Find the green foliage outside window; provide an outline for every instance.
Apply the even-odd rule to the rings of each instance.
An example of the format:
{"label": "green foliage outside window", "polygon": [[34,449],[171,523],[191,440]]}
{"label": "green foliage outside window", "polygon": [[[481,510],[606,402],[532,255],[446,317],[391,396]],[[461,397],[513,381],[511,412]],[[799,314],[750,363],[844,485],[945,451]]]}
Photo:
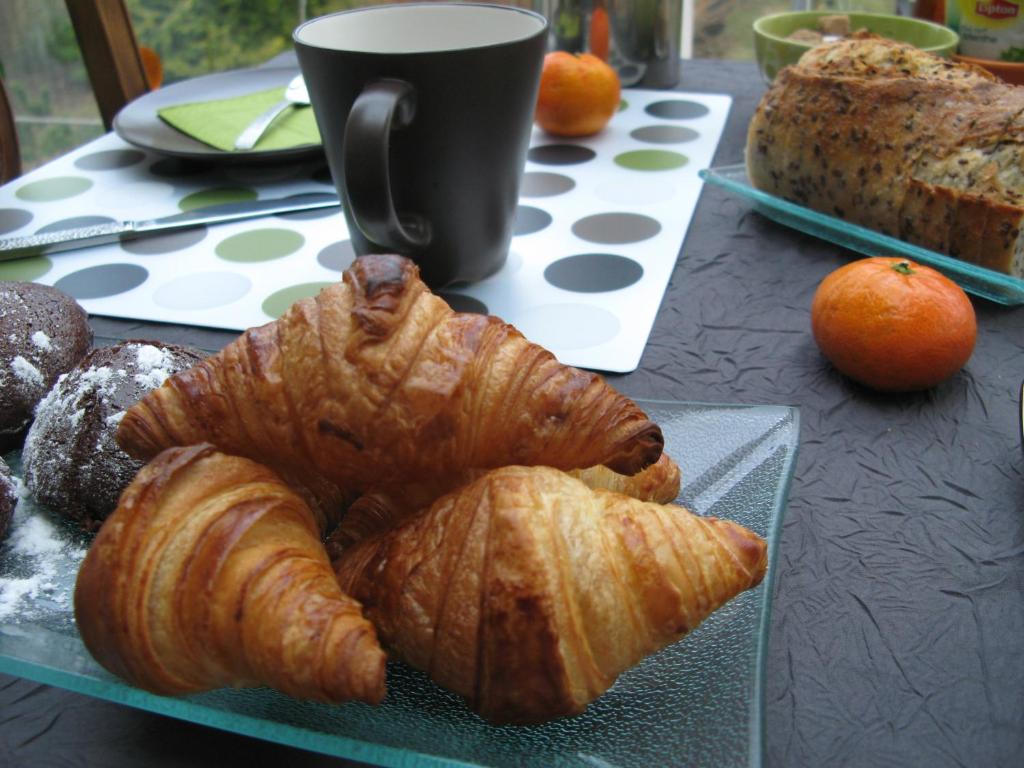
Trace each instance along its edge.
{"label": "green foliage outside window", "polygon": [[170,82],[211,72],[259,64],[289,48],[291,32],[300,20],[300,14],[304,5],[307,18],[351,6],[354,2],[343,0],[299,3],[294,0],[127,0],[138,41],[154,49],[162,58],[166,81]]}

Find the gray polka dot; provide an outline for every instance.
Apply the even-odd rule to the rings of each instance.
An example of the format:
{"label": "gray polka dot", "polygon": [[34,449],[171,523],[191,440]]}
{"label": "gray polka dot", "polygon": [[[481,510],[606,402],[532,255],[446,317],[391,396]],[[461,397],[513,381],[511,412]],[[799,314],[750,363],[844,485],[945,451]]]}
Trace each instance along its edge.
{"label": "gray polka dot", "polygon": [[352,263],[356,256],[354,249],[350,240],[345,240],[331,244],[320,251],[317,256],[317,261],[325,268],[341,272],[348,268]]}
{"label": "gray polka dot", "polygon": [[124,251],[137,255],[155,255],[184,250],[202,241],[208,235],[208,228],[204,226],[197,226],[164,234],[150,235],[122,242],[121,247]]}
{"label": "gray polka dot", "polygon": [[30,222],[33,218],[33,214],[27,210],[12,208],[0,208],[0,234],[5,234],[21,228]]}
{"label": "gray polka dot", "polygon": [[75,159],[74,165],[83,170],[98,171],[119,169],[134,165],[144,160],[146,155],[138,150],[121,149],[117,150],[110,150],[93,153]]}
{"label": "gray polka dot", "polygon": [[629,213],[604,213],[586,217],[575,222],[572,227],[573,234],[582,239],[591,242],[605,244],[622,244],[639,242],[655,236],[661,231],[661,224],[655,219],[644,215]]}
{"label": "gray polka dot", "polygon": [[551,224],[552,220],[552,216],[543,210],[529,206],[519,205],[516,210],[513,234],[517,236],[527,235],[542,230]]}
{"label": "gray polka dot", "polygon": [[531,148],[528,152],[528,159],[533,162],[544,165],[573,165],[588,162],[596,157],[596,152],[586,147],[570,144],[547,144]]}
{"label": "gray polka dot", "polygon": [[175,178],[185,176],[194,176],[212,171],[214,166],[211,162],[169,157],[160,160],[151,165],[148,170],[151,174],[161,177],[168,177]]}
{"label": "gray polka dot", "polygon": [[708,107],[700,103],[684,100],[665,100],[652,103],[646,107],[645,111],[652,116],[668,119],[694,119],[707,115],[710,111]]}
{"label": "gray polka dot", "polygon": [[696,131],[685,126],[667,125],[653,125],[634,129],[630,134],[631,138],[649,143],[660,144],[670,144],[690,142],[699,138],[700,134]]}
{"label": "gray polka dot", "polygon": [[454,293],[440,292],[438,295],[447,302],[452,309],[457,312],[478,314],[485,315],[490,314],[486,304],[472,297]]}
{"label": "gray polka dot", "polygon": [[123,263],[119,264],[109,264],[86,268],[66,275],[55,283],[53,286],[76,299],[89,299],[109,297],[134,289],[143,283],[148,277],[148,271],[140,266]]}
{"label": "gray polka dot", "polygon": [[571,178],[560,174],[545,172],[528,172],[523,175],[519,194],[524,197],[548,197],[563,194],[572,190],[575,186],[575,181]]}
{"label": "gray polka dot", "polygon": [[583,293],[592,293],[605,292],[623,289],[639,281],[644,273],[643,267],[634,260],[618,255],[602,253],[576,254],[550,263],[544,272],[545,279],[554,286],[566,290]]}
{"label": "gray polka dot", "polygon": [[103,216],[78,216],[53,222],[37,230],[37,234],[43,234],[77,228],[95,226],[101,224],[113,223],[115,219]]}
{"label": "gray polka dot", "polygon": [[[319,219],[342,214],[340,207],[335,207],[319,208],[301,211],[277,214],[278,218],[289,220],[304,220]],[[310,202],[318,202],[322,200],[337,200],[337,195],[329,193],[302,193],[304,194],[291,195],[286,199],[299,201],[307,198]]]}

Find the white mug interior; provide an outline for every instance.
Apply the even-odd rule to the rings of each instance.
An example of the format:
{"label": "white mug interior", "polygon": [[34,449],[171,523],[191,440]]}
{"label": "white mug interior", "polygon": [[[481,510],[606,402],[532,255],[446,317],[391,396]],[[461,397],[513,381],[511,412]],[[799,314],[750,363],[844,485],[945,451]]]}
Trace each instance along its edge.
{"label": "white mug interior", "polygon": [[356,52],[389,54],[433,52],[474,48],[505,44],[533,36],[543,29],[545,24],[543,17],[513,7],[465,4],[424,4],[371,6],[314,19],[296,29],[296,40],[313,47]]}

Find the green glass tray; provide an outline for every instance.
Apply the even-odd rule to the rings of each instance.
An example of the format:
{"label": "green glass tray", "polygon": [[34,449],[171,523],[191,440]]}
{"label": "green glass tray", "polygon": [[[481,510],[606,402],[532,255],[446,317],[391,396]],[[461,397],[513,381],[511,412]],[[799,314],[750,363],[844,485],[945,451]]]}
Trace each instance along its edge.
{"label": "green glass tray", "polygon": [[745,163],[700,170],[699,175],[705,180],[753,202],[755,210],[777,222],[866,255],[894,255],[903,256],[935,268],[959,284],[965,291],[1001,304],[1010,305],[1024,304],[1024,280],[969,263],[804,207],[754,188],[749,181]]}
{"label": "green glass tray", "polygon": [[[337,707],[298,701],[266,689],[222,690],[177,699],[152,695],[121,682],[94,663],[78,638],[69,606],[77,565],[88,540],[45,509],[21,500],[11,532],[0,548],[0,578],[25,577],[38,558],[25,558],[14,545],[24,526],[44,521],[55,528],[64,546],[45,561],[50,588],[44,597],[22,600],[15,611],[0,619],[0,671],[161,714],[296,747],[385,766],[615,766],[624,768],[660,764],[714,766],[760,766],[764,734],[764,665],[777,543],[798,444],[798,410],[789,407],[712,405],[646,401],[640,403],[663,428],[668,452],[681,464],[684,482],[679,502],[700,513],[735,520],[767,537],[769,544],[769,575],[761,585],[728,603],[690,635],[623,674],[614,686],[581,716],[534,727],[494,727],[469,712],[461,702],[412,669],[396,663],[388,665],[388,697],[379,708],[357,703]],[[17,452],[7,456],[16,475],[21,472]]]}

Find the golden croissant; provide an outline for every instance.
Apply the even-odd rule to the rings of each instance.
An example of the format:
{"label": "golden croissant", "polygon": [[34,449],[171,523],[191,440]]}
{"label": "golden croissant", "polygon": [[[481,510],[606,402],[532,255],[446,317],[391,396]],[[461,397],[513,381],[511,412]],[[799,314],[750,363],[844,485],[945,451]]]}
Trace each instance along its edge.
{"label": "golden croissant", "polygon": [[486,719],[499,723],[533,723],[580,713],[629,667],[685,635],[725,602],[761,581],[766,570],[766,544],[759,536],[737,524],[695,515],[682,508],[641,501],[612,492],[592,489],[563,472],[545,467],[506,467],[492,471],[389,530],[344,548],[334,563],[341,588],[360,601],[388,651],[462,697]]}
{"label": "golden croissant", "polygon": [[600,376],[560,364],[552,354],[496,318],[456,312],[427,289],[412,261],[398,256],[374,255],[358,258],[339,282],[312,298],[298,301],[279,320],[246,332],[218,354],[174,376],[125,413],[117,432],[117,441],[131,455],[145,460],[168,446],[209,442],[228,453],[247,456],[270,466],[308,496],[325,526],[346,502],[386,481],[447,483],[446,491],[456,486],[466,469],[540,463],[568,470],[602,464],[622,474],[633,474],[659,459],[663,443],[661,431],[634,402],[613,390]]}
{"label": "golden croissant", "polygon": [[584,469],[570,470],[567,473],[581,480],[588,486],[595,489],[599,488],[617,492],[644,501],[652,501],[664,504],[674,501],[680,492],[681,474],[680,469],[667,453],[663,452],[657,461],[640,472],[632,475],[626,475],[615,472],[604,466],[598,465]]}
{"label": "golden croissant", "polygon": [[99,531],[79,571],[74,596],[75,618],[86,647],[105,668],[138,686],[159,694],[178,694],[226,686],[244,687],[266,685],[298,698],[335,702],[357,699],[377,704],[385,694],[385,658],[372,625],[363,617],[360,605],[340,590],[320,538],[316,520],[305,502],[268,469],[249,460],[218,453],[209,445],[166,450],[141,470],[122,495],[119,506]]}
{"label": "golden croissant", "polygon": [[[396,484],[367,493],[357,499],[347,510],[339,523],[330,534],[328,545],[332,557],[342,548],[371,535],[387,530],[409,516],[429,506],[448,489],[428,482]],[[634,475],[622,475],[600,465],[580,470],[567,470],[568,474],[581,480],[589,487],[615,491],[643,501],[672,502],[679,494],[681,478],[680,468],[664,451],[658,461]],[[464,485],[485,474],[486,470],[469,470],[458,485]]]}

